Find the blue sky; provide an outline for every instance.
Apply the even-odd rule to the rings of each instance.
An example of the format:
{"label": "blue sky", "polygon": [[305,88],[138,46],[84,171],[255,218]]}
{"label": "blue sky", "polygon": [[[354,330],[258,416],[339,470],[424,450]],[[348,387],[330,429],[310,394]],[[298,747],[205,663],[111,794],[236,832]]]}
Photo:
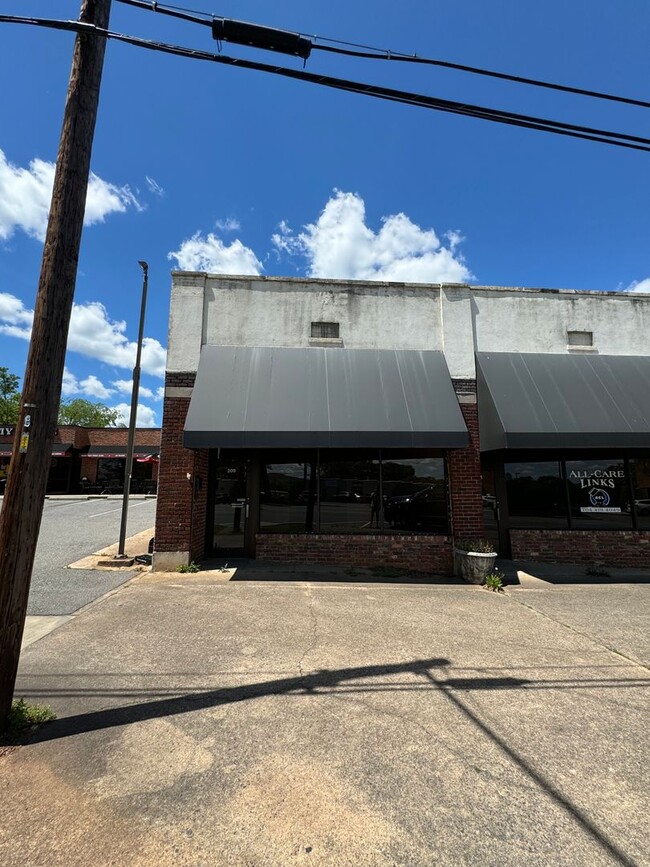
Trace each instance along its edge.
{"label": "blue sky", "polygon": [[[160,424],[171,268],[181,267],[225,272],[426,281],[463,280],[484,284],[611,290],[650,289],[650,154],[372,100],[259,73],[162,55],[112,42],[108,43],[92,164],[96,176],[90,188],[64,385],[66,397],[88,397],[127,410],[141,287],[140,258],[150,263],[150,283],[140,424]],[[645,0],[615,4],[594,0],[532,4],[510,0],[409,3],[275,0],[224,0],[216,7],[192,0],[191,8],[293,30],[644,99],[650,77],[650,8]],[[4,82],[0,135],[0,364],[22,376],[40,263],[53,161],[56,156],[73,42],[72,34],[0,23],[0,80]],[[307,70],[648,137],[650,111],[433,68],[339,57],[313,52]],[[207,50],[217,50],[208,30],[113,2],[111,29]],[[79,0],[7,0],[2,12],[71,19],[78,17]],[[224,44],[223,53],[300,68],[303,61]]]}

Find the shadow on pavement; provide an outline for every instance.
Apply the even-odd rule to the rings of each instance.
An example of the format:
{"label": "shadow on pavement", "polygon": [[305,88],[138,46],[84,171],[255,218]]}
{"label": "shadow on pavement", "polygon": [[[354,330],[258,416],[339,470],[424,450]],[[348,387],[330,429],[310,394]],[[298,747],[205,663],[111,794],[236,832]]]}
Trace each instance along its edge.
{"label": "shadow on pavement", "polygon": [[263,561],[241,558],[228,558],[224,556],[203,561],[201,565],[204,570],[217,570],[225,565],[237,570],[230,581],[245,581],[339,583],[375,583],[398,584],[436,585],[468,586],[462,579],[410,571],[389,566],[344,568],[312,564],[301,564],[293,562]]}
{"label": "shadow on pavement", "polygon": [[650,583],[650,569],[617,568],[562,563],[542,563],[535,561],[527,561],[498,559],[496,563],[497,568],[505,575],[504,586],[517,586],[521,584],[518,574],[519,570],[552,585],[598,585],[643,584]]}
{"label": "shadow on pavement", "polygon": [[[49,723],[29,739],[29,743],[50,741],[70,736],[193,711],[246,700],[292,693],[334,695],[369,691],[413,690],[433,692],[443,696],[507,757],[541,792],[569,815],[617,864],[634,867],[634,863],[595,823],[584,811],[570,800],[542,771],[535,768],[518,753],[508,741],[494,730],[487,720],[481,718],[477,709],[466,704],[461,696],[467,691],[525,689],[538,685],[535,681],[507,676],[446,678],[451,661],[445,658],[430,658],[401,663],[323,670],[303,676],[276,679],[258,683],[186,694],[75,715]],[[409,673],[420,678],[416,683],[354,684],[350,681]],[[553,688],[553,680],[543,682],[547,688]],[[636,682],[633,686],[642,687],[648,683]]]}

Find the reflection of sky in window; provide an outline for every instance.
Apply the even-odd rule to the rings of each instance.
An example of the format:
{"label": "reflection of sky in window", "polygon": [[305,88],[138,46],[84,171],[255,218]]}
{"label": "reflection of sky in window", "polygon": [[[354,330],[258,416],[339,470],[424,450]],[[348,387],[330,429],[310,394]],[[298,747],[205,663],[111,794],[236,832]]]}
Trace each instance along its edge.
{"label": "reflection of sky in window", "polygon": [[583,460],[566,462],[567,470],[567,474],[571,480],[571,471],[574,471],[591,475],[597,470],[610,470],[617,471],[624,470],[624,465],[623,460],[609,459],[587,461]]}
{"label": "reflection of sky in window", "polygon": [[558,462],[554,461],[548,462],[510,463],[505,465],[505,470],[506,476],[513,479],[522,478],[530,478],[537,480],[542,477],[559,476],[559,467]]}
{"label": "reflection of sky in window", "polygon": [[411,467],[414,469],[414,475],[419,478],[440,479],[444,476],[443,465],[443,458],[437,458],[429,459],[423,458],[424,459],[400,460],[396,460],[390,459],[384,462],[393,464]]}

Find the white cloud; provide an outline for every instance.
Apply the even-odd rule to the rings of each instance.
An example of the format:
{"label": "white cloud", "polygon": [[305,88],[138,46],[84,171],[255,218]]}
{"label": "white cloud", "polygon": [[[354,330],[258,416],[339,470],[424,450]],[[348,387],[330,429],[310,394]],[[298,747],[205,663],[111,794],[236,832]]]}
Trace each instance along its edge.
{"label": "white cloud", "polygon": [[650,277],[637,281],[633,282],[628,286],[626,287],[624,291],[635,293],[650,293]]}
{"label": "white cloud", "polygon": [[191,238],[184,240],[177,251],[168,253],[168,260],[176,259],[179,269],[189,271],[204,271],[217,274],[240,275],[252,274],[259,275],[262,271],[262,265],[252,250],[242,244],[240,240],[236,239],[229,245],[224,244],[217,236],[211,233],[204,237],[200,232],[196,232]]}
{"label": "white cloud", "polygon": [[[99,301],[73,305],[68,338],[68,349],[119,368],[133,369],[137,346],[136,342],[129,341],[126,335],[126,322],[111,320],[105,307]],[[29,340],[33,313],[18,298],[7,293],[0,293],[0,333]],[[144,372],[162,378],[165,372],[166,352],[158,340],[146,336],[143,340],[141,367]]]}
{"label": "white cloud", "polygon": [[[112,385],[120,392],[131,396],[133,387],[133,379],[130,380],[119,380],[113,381]],[[154,395],[153,391],[147,387],[140,384],[138,389],[139,397],[143,397],[149,399],[157,399]]]}
{"label": "white cloud", "polygon": [[79,384],[76,378],[66,367],[64,370],[62,384],[62,395],[67,396],[78,393],[80,392]]}
{"label": "white cloud", "polygon": [[162,198],[165,194],[165,189],[159,184],[153,178],[149,176],[145,176],[146,183],[149,190],[154,194]]}
{"label": "white cloud", "polygon": [[153,398],[157,401],[162,401],[164,398],[165,394],[165,390],[164,386],[161,386],[156,389],[155,397]]}
{"label": "white cloud", "polygon": [[233,218],[227,218],[223,220],[215,220],[215,227],[222,231],[237,231],[242,227],[239,221]]}
{"label": "white cloud", "polygon": [[[21,229],[28,235],[44,241],[52,192],[55,164],[37,158],[30,161],[28,168],[22,168],[14,165],[7,160],[4,152],[0,150],[0,239],[8,240],[17,228]],[[142,211],[141,205],[127,185],[117,186],[91,173],[88,186],[84,225],[102,222],[110,213],[125,212],[130,206]]]}
{"label": "white cloud", "polygon": [[79,384],[81,392],[88,396],[103,400],[107,399],[114,393],[112,389],[107,388],[95,375],[89,375],[86,379],[82,380]]}
{"label": "white cloud", "polygon": [[[156,412],[151,408],[143,404],[138,403],[136,418],[136,427],[158,427],[157,423]],[[121,403],[111,407],[119,413],[116,423],[118,425],[128,425],[130,417],[130,405],[126,403]]]}
{"label": "white cloud", "polygon": [[458,231],[447,232],[448,247],[443,246],[433,229],[422,229],[402,213],[383,218],[380,230],[376,233],[365,224],[365,203],[359,195],[336,190],[327,203],[316,223],[305,226],[303,231],[295,234],[284,221],[271,239],[279,251],[303,256],[307,261],[307,272],[311,277],[414,282],[464,282],[473,277],[457,249],[463,238]]}

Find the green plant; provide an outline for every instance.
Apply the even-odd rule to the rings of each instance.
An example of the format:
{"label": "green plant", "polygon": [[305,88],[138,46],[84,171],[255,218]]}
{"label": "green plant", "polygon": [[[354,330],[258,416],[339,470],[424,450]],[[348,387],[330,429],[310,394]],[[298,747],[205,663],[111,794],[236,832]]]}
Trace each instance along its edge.
{"label": "green plant", "polygon": [[1,738],[0,743],[14,743],[20,740],[26,734],[41,725],[56,719],[56,715],[49,707],[29,704],[23,698],[13,701],[9,714],[7,727]]}
{"label": "green plant", "polygon": [[455,548],[460,551],[477,553],[492,554],[496,553],[494,549],[493,543],[485,539],[459,539],[454,542]]}
{"label": "green plant", "polygon": [[195,573],[199,572],[199,567],[193,560],[188,564],[182,564],[177,567],[177,572],[182,573]]}
{"label": "green plant", "polygon": [[503,581],[504,575],[498,570],[494,570],[485,576],[484,584],[485,588],[494,592],[503,592]]}

